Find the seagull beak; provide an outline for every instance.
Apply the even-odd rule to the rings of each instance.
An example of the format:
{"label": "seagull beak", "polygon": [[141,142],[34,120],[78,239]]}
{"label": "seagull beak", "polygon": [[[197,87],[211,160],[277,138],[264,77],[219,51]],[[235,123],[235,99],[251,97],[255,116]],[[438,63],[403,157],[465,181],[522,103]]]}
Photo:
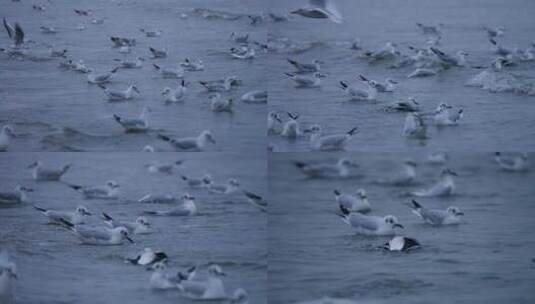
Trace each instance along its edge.
{"label": "seagull beak", "polygon": [[402,229],[404,229],[404,226],[398,223],[394,224],[394,227],[398,227]]}

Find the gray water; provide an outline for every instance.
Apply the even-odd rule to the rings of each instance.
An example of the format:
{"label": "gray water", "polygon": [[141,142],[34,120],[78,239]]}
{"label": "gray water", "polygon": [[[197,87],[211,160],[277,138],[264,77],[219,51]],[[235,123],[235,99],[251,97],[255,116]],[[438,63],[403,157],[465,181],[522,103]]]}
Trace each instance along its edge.
{"label": "gray water", "polygon": [[[192,190],[187,188],[177,175],[149,174],[143,165],[152,161],[171,162],[182,158],[186,161],[178,172],[191,175],[208,171],[221,183],[231,177],[238,179],[244,189],[265,195],[265,163],[262,157],[231,154],[161,153],[156,156],[152,154],[125,153],[21,153],[16,156],[12,154],[0,155],[0,184],[3,191],[9,190],[19,183],[36,190],[29,195],[30,204],[1,209],[0,247],[8,250],[18,266],[18,278],[16,285],[16,303],[195,303],[179,295],[178,291],[156,292],[149,290],[148,284],[151,273],[143,267],[126,264],[124,260],[146,247],[162,250],[168,254],[171,269],[181,269],[195,265],[200,266],[199,275],[203,275],[209,262],[219,264],[228,274],[224,282],[229,293],[240,286],[248,291],[252,303],[266,303],[266,216],[246,201],[242,195],[225,196],[212,194],[204,190]],[[101,225],[100,214],[104,211],[119,219],[134,220],[143,210],[166,209],[172,206],[139,204],[136,200],[149,193],[181,195],[186,191],[195,197],[200,215],[191,217],[148,217],[157,232],[146,235],[132,235],[135,243],[121,246],[98,246],[80,245],[76,237],[63,228],[49,224],[43,215],[32,208],[32,204],[45,208],[68,210],[84,204],[93,214],[88,224]],[[121,186],[122,197],[119,201],[85,200],[79,194],[60,182],[34,182],[25,167],[38,158],[48,166],[59,166],[70,161],[74,167],[63,177],[64,182],[85,185],[98,185],[109,179],[115,179]]]}
{"label": "gray water", "polygon": [[[533,172],[524,174],[503,172],[498,169],[489,153],[452,153],[449,166],[459,174],[455,193],[452,197],[416,199],[427,208],[444,209],[451,205],[458,206],[465,214],[462,225],[447,227],[433,227],[425,224],[403,204],[411,201],[406,192],[430,185],[437,179],[441,167],[424,164],[425,155],[416,154],[370,153],[321,154],[277,153],[269,157],[269,190],[271,202],[269,217],[269,290],[270,302],[275,304],[317,299],[325,296],[354,299],[359,303],[528,303],[534,302],[535,264],[531,261],[534,257],[535,243],[533,236],[535,207],[533,201],[535,176]],[[399,234],[417,239],[423,248],[407,253],[386,252],[376,248],[388,241],[388,237],[360,237],[336,215],[337,208],[333,193],[334,188],[346,192],[353,192],[363,187],[367,192],[373,215],[395,215],[405,227]],[[307,179],[293,166],[292,161],[313,162],[336,161],[339,156],[349,156],[360,165],[349,179]],[[409,156],[419,162],[417,184],[410,187],[391,187],[378,185],[372,181],[387,178],[396,173],[402,161]]]}
{"label": "gray water", "polygon": [[[276,111],[299,113],[301,125],[321,124],[326,134],[345,132],[356,126],[361,130],[347,146],[346,150],[367,151],[415,151],[423,148],[449,150],[485,151],[511,147],[518,149],[534,149],[535,135],[533,118],[535,113],[534,97],[503,93],[495,94],[476,88],[464,86],[465,82],[482,71],[469,68],[453,68],[434,77],[410,79],[405,78],[415,68],[388,69],[388,63],[371,64],[357,57],[357,52],[349,49],[350,44],[355,38],[359,38],[364,48],[374,50],[382,47],[389,41],[395,42],[403,53],[409,53],[407,45],[422,47],[426,45],[424,37],[416,26],[416,22],[427,24],[444,23],[443,38],[438,48],[450,54],[463,50],[469,53],[468,60],[471,65],[488,65],[495,57],[481,25],[504,26],[508,32],[497,40],[504,45],[526,49],[533,41],[533,35],[529,34],[535,27],[532,13],[535,9],[535,2],[527,0],[501,1],[371,1],[349,1],[336,1],[345,19],[342,25],[305,18],[285,23],[274,23],[269,32],[287,37],[294,41],[321,41],[323,45],[302,54],[275,54],[271,56],[268,75],[270,96],[269,110]],[[408,140],[401,135],[405,117],[405,113],[386,113],[384,109],[389,102],[406,99],[410,96],[416,97],[425,111],[432,111],[441,101],[465,109],[465,116],[459,126],[438,130],[434,127],[429,128],[431,138],[424,143],[413,140]],[[382,82],[387,77],[392,77],[400,82],[394,93],[379,93],[378,101],[351,101],[339,87],[339,80],[357,84],[359,74]],[[326,75],[320,88],[296,89],[283,73],[292,71],[292,67],[286,62],[286,57],[308,62],[317,59],[324,61],[322,71]],[[308,140],[289,141],[273,134],[268,140],[276,145],[279,151],[310,151]],[[535,76],[533,62],[516,66],[510,71],[531,77]],[[300,6],[292,1],[272,1],[277,10],[283,12]]]}

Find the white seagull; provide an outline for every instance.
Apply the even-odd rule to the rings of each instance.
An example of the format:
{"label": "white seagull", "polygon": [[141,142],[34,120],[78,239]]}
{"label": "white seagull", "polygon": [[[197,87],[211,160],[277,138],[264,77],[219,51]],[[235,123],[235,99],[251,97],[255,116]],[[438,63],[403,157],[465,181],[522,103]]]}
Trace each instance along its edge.
{"label": "white seagull", "polygon": [[179,65],[187,71],[203,71],[204,69],[204,65],[202,61],[200,60],[196,60],[196,61],[185,58],[184,61],[179,64]]}
{"label": "white seagull", "polygon": [[310,178],[320,178],[345,177],[349,176],[352,167],[357,167],[359,166],[348,158],[342,158],[333,164],[331,163],[327,163],[309,164],[297,161],[294,162],[294,165],[305,175]]}
{"label": "white seagull", "polygon": [[83,195],[82,196],[86,199],[102,199],[113,200],[119,198],[119,191],[120,185],[116,181],[112,180],[107,180],[104,186],[84,186],[69,184],[66,185]]}
{"label": "white seagull", "polygon": [[149,47],[149,51],[151,52],[152,56],[152,58],[156,59],[157,58],[166,58],[168,53],[167,54],[167,50],[163,49],[158,49],[151,47]]}
{"label": "white seagull", "polygon": [[346,193],[342,193],[338,190],[334,190],[335,198],[337,203],[352,212],[366,213],[371,211],[371,207],[368,201],[366,191],[363,189],[359,189],[356,191],[356,195]]}
{"label": "white seagull", "polygon": [[126,261],[131,263],[135,265],[138,265],[145,266],[162,262],[165,262],[168,258],[167,254],[164,252],[160,250],[155,251],[152,249],[148,247],[146,247],[133,258],[127,258]]}
{"label": "white seagull", "polygon": [[189,194],[185,194],[182,198],[182,204],[178,206],[168,210],[150,211],[144,211],[143,213],[148,215],[161,216],[193,216],[197,214],[197,208],[195,202],[195,198]]}
{"label": "white seagull", "polygon": [[314,125],[307,131],[311,132],[310,141],[310,145],[312,150],[319,151],[326,151],[343,150],[349,141],[357,131],[357,127],[355,127],[345,133],[325,135],[322,135],[322,128],[318,125]]}
{"label": "white seagull", "polygon": [[181,175],[181,179],[187,183],[190,188],[201,188],[205,187],[211,183],[212,181],[212,177],[210,174],[206,174],[201,178],[195,178],[184,176],[186,175]]}
{"label": "white seagull", "polygon": [[414,200],[411,201],[412,205],[411,207],[413,213],[422,219],[427,223],[435,226],[446,225],[455,225],[461,223],[461,218],[464,214],[458,207],[452,206],[448,207],[446,210],[432,209],[428,209],[424,207]]}
{"label": "white seagull", "polygon": [[110,82],[113,76],[114,76],[118,69],[118,67],[117,67],[108,72],[99,74],[97,73],[92,73],[88,74],[87,79],[89,83],[94,84],[102,84]]}
{"label": "white seagull", "polygon": [[299,88],[310,88],[319,87],[321,84],[321,78],[323,78],[326,76],[318,72],[316,72],[311,76],[307,76],[289,73],[284,74],[288,76],[295,82],[295,86]]}
{"label": "white seagull", "polygon": [[102,216],[106,224],[111,228],[124,227],[132,234],[147,234],[152,233],[151,225],[147,218],[142,216],[137,217],[135,221],[133,222],[121,221],[117,221],[109,215],[103,212],[102,211]]}
{"label": "white seagull", "polygon": [[164,102],[167,103],[176,103],[184,101],[186,94],[187,90],[186,85],[184,79],[182,79],[179,85],[176,89],[172,89],[169,87],[165,87],[162,92],[162,96],[164,97]]}
{"label": "white seagull", "polygon": [[304,17],[308,18],[323,19],[328,19],[336,23],[342,23],[343,21],[342,15],[340,14],[333,1],[329,0],[309,0],[307,5],[294,11],[291,11],[291,14],[295,14]]}
{"label": "white seagull", "polygon": [[302,135],[299,122],[296,120],[300,117],[299,116],[298,114],[294,114],[287,112],[287,114],[290,118],[290,120],[285,123],[282,130],[281,135],[281,136],[285,137],[289,139],[295,139]]}
{"label": "white seagull", "polygon": [[444,168],[441,172],[441,176],[439,180],[434,185],[427,189],[424,189],[412,192],[411,195],[419,197],[427,197],[444,196],[448,196],[453,194],[455,187],[454,176],[458,176],[457,173],[453,171],[448,168]]}
{"label": "white seagull", "polygon": [[217,94],[210,96],[210,107],[213,112],[232,112],[233,103],[233,99],[231,98],[225,99],[227,98],[221,98],[220,94]]}
{"label": "white seagull", "polygon": [[383,236],[388,235],[395,235],[396,233],[395,228],[404,228],[398,221],[396,217],[392,215],[388,215],[383,217],[378,216],[366,215],[356,212],[352,212],[348,209],[341,205],[339,205],[342,214],[337,214],[342,218],[345,223],[354,228],[355,228],[358,234]]}
{"label": "white seagull", "polygon": [[139,132],[143,132],[149,129],[149,116],[151,112],[151,108],[147,106],[144,106],[141,113],[138,118],[124,118],[117,115],[113,114],[114,120],[118,123],[124,128],[126,133]]}
{"label": "white seagull", "polygon": [[206,146],[208,142],[215,144],[216,142],[212,134],[209,130],[204,130],[196,137],[190,137],[178,138],[174,139],[164,135],[158,133],[158,138],[168,142],[171,146],[177,150],[202,151]]}
{"label": "white seagull", "polygon": [[131,69],[142,68],[144,60],[146,60],[142,57],[136,57],[135,60],[119,59],[115,59],[113,60],[118,62],[118,67],[120,68],[127,69]]}
{"label": "white seagull", "polygon": [[91,216],[91,214],[86,207],[80,205],[73,211],[65,211],[51,210],[38,207],[34,206],[35,209],[43,213],[48,219],[49,223],[56,224],[62,224],[62,219],[76,225],[84,223],[86,216]]}
{"label": "white seagull", "polygon": [[159,65],[153,64],[153,67],[161,74],[164,79],[179,79],[183,78],[184,74],[184,69],[180,67],[180,66],[175,69],[173,68],[160,67]]}
{"label": "white seagull", "polygon": [[27,192],[32,192],[33,190],[29,188],[19,185],[17,185],[14,190],[15,191],[7,192],[0,192],[0,205],[9,204],[15,204],[26,203],[27,201]]}
{"label": "white seagull", "polygon": [[96,245],[122,245],[125,239],[131,243],[135,243],[129,236],[127,228],[123,227],[112,228],[100,227],[91,227],[83,225],[76,225],[66,220],[61,218],[60,220],[64,225],[68,229],[78,238],[81,244]]}
{"label": "white seagull", "polygon": [[506,171],[515,172],[524,172],[529,170],[528,156],[527,153],[522,153],[519,155],[509,157],[505,157],[499,152],[495,152],[495,160],[502,170]]}
{"label": "white seagull", "polygon": [[220,184],[216,184],[211,181],[208,182],[207,187],[208,190],[213,193],[224,194],[231,194],[235,192],[239,189],[240,185],[238,181],[234,178],[230,178],[227,182],[228,183]]}
{"label": "white seagull", "polygon": [[134,97],[135,93],[140,94],[140,92],[138,88],[134,85],[132,85],[128,86],[126,90],[117,90],[108,88],[105,86],[100,84],[99,87],[104,90],[104,92],[106,95],[108,100],[111,101],[121,101],[130,100]]}
{"label": "white seagull", "polygon": [[39,181],[59,181],[61,178],[68,170],[72,166],[71,164],[67,164],[58,169],[44,168],[41,161],[36,161],[28,166],[28,169],[32,169],[32,176],[34,180]]}
{"label": "white seagull", "polygon": [[427,125],[424,120],[423,116],[416,113],[408,113],[405,119],[404,124],[402,135],[408,138],[421,139],[428,139],[427,132]]}
{"label": "white seagull", "polygon": [[4,126],[3,126],[1,131],[0,134],[0,152],[4,152],[8,150],[10,143],[12,138],[16,137],[16,135],[13,129],[10,125],[6,125]]}
{"label": "white seagull", "polygon": [[347,93],[352,100],[375,100],[378,92],[376,86],[376,82],[368,80],[362,76],[359,78],[368,85],[367,89],[365,90],[359,88],[355,86],[349,86],[345,81],[340,81],[341,88]]}

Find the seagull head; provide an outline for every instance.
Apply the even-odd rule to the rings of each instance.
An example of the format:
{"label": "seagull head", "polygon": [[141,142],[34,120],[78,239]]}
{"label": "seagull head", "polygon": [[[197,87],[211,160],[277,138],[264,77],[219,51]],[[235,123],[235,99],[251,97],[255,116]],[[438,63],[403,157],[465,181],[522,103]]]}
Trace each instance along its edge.
{"label": "seagull head", "polygon": [[455,216],[461,216],[465,214],[459,209],[460,208],[454,206],[451,206],[447,208],[447,212],[450,214],[454,215]]}
{"label": "seagull head", "polygon": [[403,225],[399,224],[399,223],[396,217],[392,215],[388,215],[384,217],[384,222],[390,225],[391,225],[392,228],[396,228],[396,227],[404,229]]}
{"label": "seagull head", "polygon": [[77,207],[76,210],[77,213],[83,216],[90,216],[92,215],[88,210],[86,207],[80,205],[80,206]]}

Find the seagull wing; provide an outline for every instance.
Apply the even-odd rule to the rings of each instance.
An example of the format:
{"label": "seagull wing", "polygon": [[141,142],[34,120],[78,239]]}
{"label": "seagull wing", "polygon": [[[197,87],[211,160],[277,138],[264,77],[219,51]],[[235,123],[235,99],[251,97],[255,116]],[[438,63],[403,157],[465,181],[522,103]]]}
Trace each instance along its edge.
{"label": "seagull wing", "polygon": [[9,24],[5,18],[3,18],[3,22],[4,26],[5,27],[7,32],[10,39],[13,39],[14,31],[13,27]]}
{"label": "seagull wing", "polygon": [[18,45],[22,44],[24,41],[24,32],[21,27],[18,23],[15,23],[15,34],[14,41],[15,39],[15,44]]}
{"label": "seagull wing", "polygon": [[352,213],[349,221],[350,221],[351,226],[355,227],[356,228],[362,228],[368,230],[374,230],[374,231],[379,229],[379,222],[380,218],[379,217],[362,215],[358,213]]}

